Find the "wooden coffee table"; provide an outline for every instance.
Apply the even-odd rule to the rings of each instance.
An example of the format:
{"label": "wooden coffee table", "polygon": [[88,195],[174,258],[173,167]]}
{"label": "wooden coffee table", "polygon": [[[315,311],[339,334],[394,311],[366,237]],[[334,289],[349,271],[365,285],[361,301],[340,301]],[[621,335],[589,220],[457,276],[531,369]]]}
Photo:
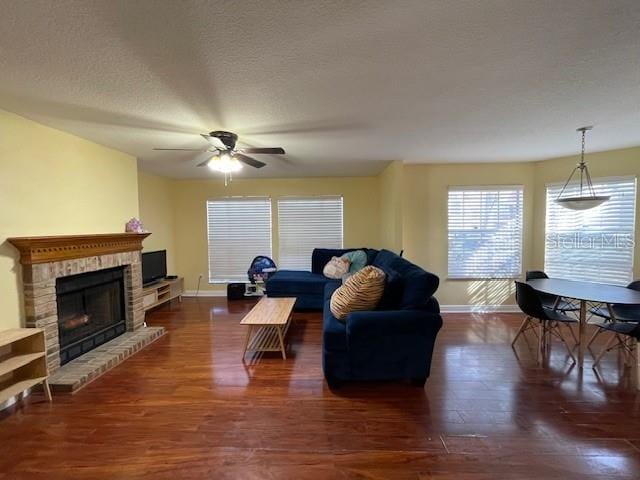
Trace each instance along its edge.
{"label": "wooden coffee table", "polygon": [[263,297],[240,322],[241,325],[248,325],[248,329],[243,354],[243,360],[247,351],[259,352],[270,351],[280,351],[283,359],[286,359],[285,345],[284,339],[291,322],[291,315],[296,298],[275,298]]}

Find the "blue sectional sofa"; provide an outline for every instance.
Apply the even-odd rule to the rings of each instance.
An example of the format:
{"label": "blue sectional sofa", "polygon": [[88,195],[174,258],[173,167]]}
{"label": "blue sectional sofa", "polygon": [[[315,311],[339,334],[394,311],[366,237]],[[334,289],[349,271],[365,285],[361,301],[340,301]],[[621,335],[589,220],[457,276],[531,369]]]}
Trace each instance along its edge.
{"label": "blue sectional sofa", "polygon": [[347,380],[382,380],[407,379],[417,385],[423,385],[430,374],[431,360],[436,337],[442,325],[438,302],[433,296],[439,285],[439,278],[390,251],[365,249],[371,264],[380,268],[387,274],[387,283],[383,298],[375,311],[355,312],[348,315],[345,322],[338,321],[332,314],[329,306],[332,293],[340,286],[340,282],[328,279],[322,275],[322,267],[333,256],[339,256],[347,250],[332,250],[318,249],[313,253],[312,272],[279,271],[267,281],[267,295],[276,297],[293,296],[299,298],[295,308],[310,309],[323,308],[323,371],[329,384],[332,388]]}
{"label": "blue sectional sofa", "polygon": [[324,265],[334,256],[340,256],[347,252],[358,250],[364,250],[368,257],[368,264],[372,263],[378,251],[373,249],[362,248],[358,249],[315,249],[312,253],[312,271],[280,270],[270,277],[266,284],[266,292],[269,297],[297,297],[295,307],[296,311],[305,310],[319,310],[323,309],[325,285],[329,284],[340,285],[340,281],[327,278],[323,274]]}

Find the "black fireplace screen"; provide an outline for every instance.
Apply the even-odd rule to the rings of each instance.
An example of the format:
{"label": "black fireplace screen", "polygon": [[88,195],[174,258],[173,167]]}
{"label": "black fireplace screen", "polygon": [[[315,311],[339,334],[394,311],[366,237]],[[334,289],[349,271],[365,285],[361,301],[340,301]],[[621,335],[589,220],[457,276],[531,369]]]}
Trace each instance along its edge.
{"label": "black fireplace screen", "polygon": [[93,349],[126,331],[124,292],[124,266],[116,268],[58,278],[56,282],[60,352],[61,365],[71,360]]}

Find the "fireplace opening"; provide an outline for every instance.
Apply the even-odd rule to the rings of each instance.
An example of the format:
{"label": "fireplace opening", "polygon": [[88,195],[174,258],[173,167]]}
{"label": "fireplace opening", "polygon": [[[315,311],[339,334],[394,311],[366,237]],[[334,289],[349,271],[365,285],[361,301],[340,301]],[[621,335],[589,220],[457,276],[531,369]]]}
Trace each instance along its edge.
{"label": "fireplace opening", "polygon": [[58,278],[56,282],[56,287],[60,352],[60,364],[62,365],[74,359],[125,332],[126,328],[124,267],[109,269]]}

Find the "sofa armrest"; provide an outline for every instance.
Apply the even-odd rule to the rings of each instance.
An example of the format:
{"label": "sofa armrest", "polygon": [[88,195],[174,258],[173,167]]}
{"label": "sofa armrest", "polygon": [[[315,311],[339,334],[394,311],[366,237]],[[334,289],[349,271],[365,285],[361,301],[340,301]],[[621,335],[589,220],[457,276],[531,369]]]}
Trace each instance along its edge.
{"label": "sofa armrest", "polygon": [[346,319],[347,335],[356,337],[379,336],[403,334],[434,335],[438,332],[442,325],[442,319],[440,315],[436,313],[419,310],[396,310],[392,311],[376,311],[354,312],[348,315]]}
{"label": "sofa armrest", "polygon": [[439,314],[440,312],[440,307],[439,303],[436,298],[433,296],[427,300],[425,307],[422,310],[432,313],[436,313]]}

